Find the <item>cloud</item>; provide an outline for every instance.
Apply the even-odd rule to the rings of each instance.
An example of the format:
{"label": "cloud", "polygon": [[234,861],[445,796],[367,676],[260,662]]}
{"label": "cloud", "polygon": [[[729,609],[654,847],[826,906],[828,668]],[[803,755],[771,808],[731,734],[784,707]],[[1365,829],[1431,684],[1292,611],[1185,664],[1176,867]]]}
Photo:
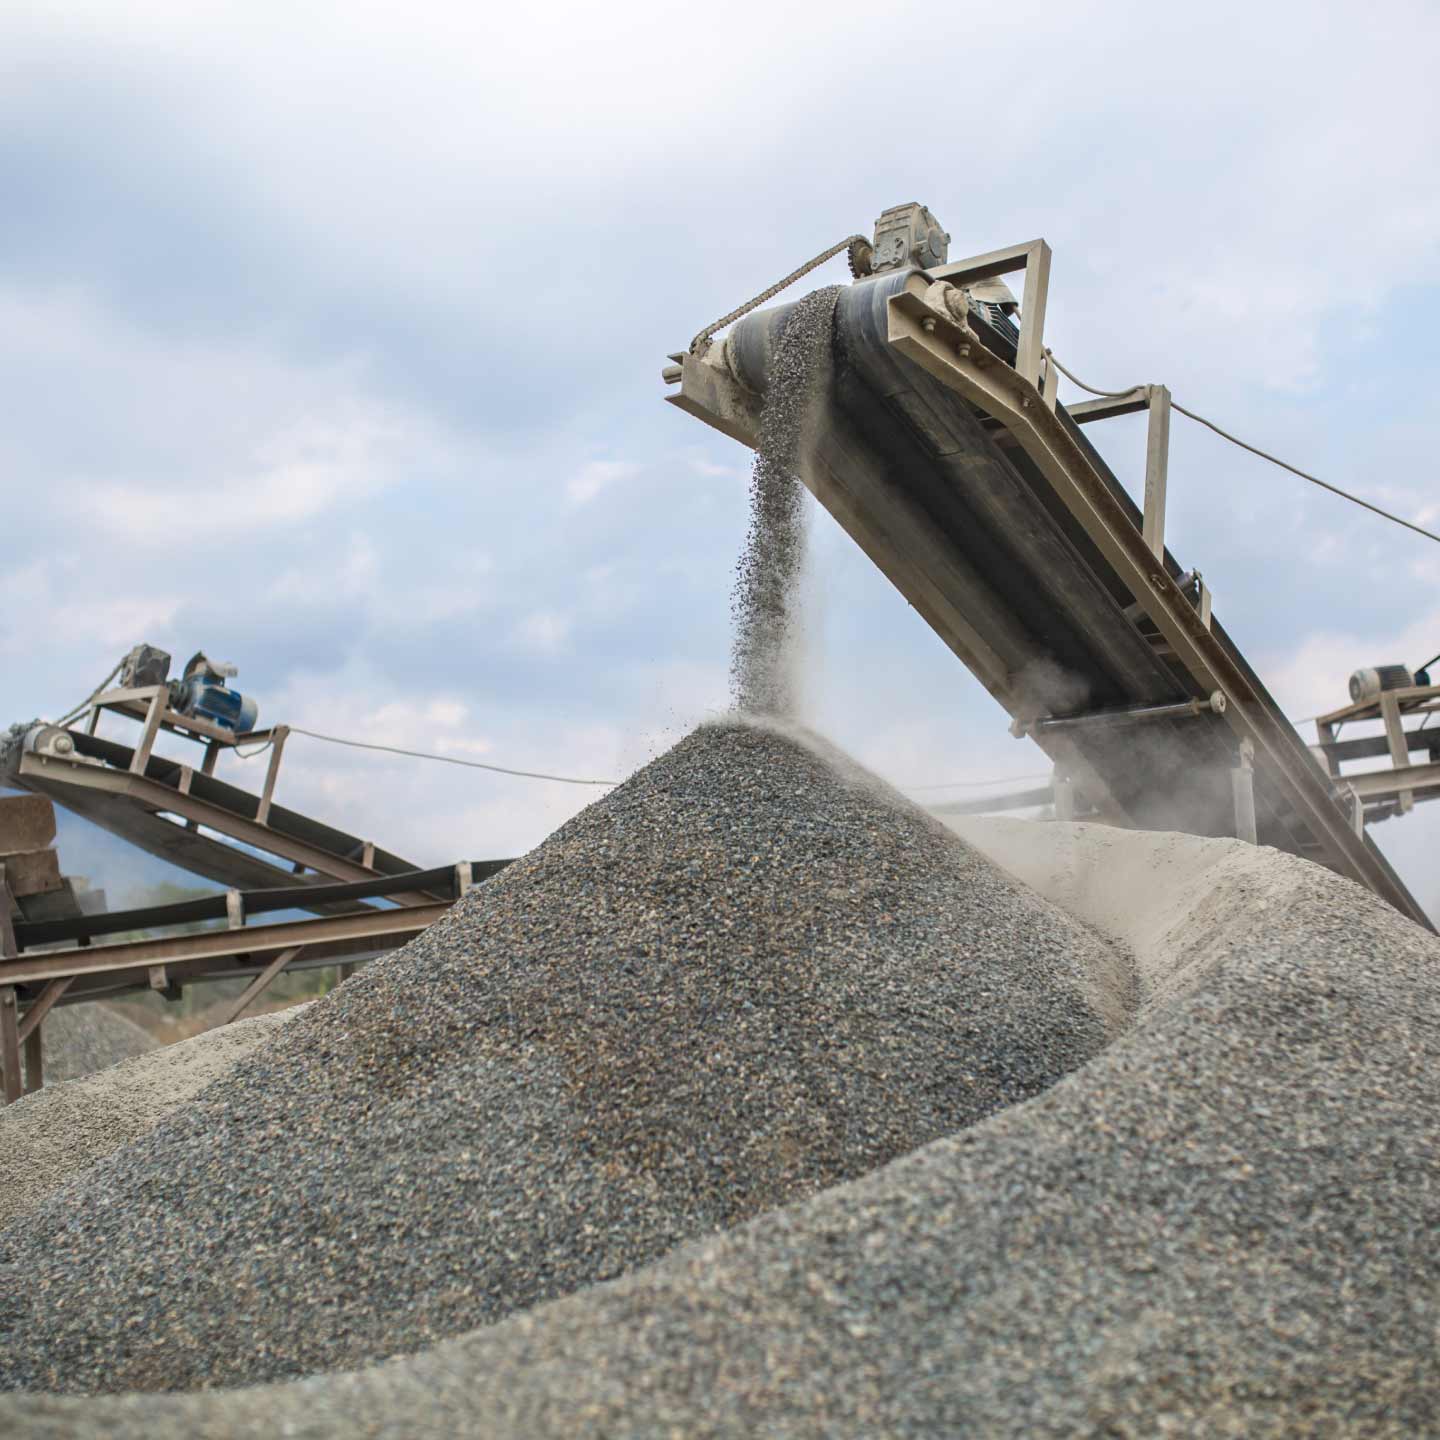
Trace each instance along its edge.
{"label": "cloud", "polygon": [[[642,0],[619,14],[573,3],[492,12],[437,0],[415,16],[364,0],[338,29],[324,4],[77,0],[64,8],[12,4],[1,19],[0,174],[13,222],[0,233],[0,383],[8,411],[0,435],[0,704],[16,716],[75,699],[135,640],[227,654],[271,715],[552,767],[630,764],[726,703],[727,597],[745,523],[747,452],[664,403],[657,368],[697,330],[899,199],[923,199],[952,231],[957,258],[1044,233],[1056,249],[1046,333],[1067,363],[1106,386],[1153,378],[1230,429],[1407,515],[1431,516],[1440,425],[1416,397],[1434,392],[1440,190],[1426,186],[1440,106],[1428,69],[1440,32],[1434,5],[1403,0],[1367,15],[1364,47],[1335,46],[1354,16],[1336,2],[1158,7],[1129,0],[1019,1],[976,30],[968,12],[842,3],[824,28],[808,12],[741,1],[718,16]],[[1342,694],[1346,674],[1416,638],[1401,617],[1433,615],[1437,567],[1428,547],[1177,420],[1172,449],[1170,528],[1176,555],[1206,571],[1224,624],[1302,715]],[[998,709],[839,530],[818,543],[827,567],[812,697],[838,741],[900,780],[1020,773]],[[321,813],[428,859],[533,841],[582,799],[440,767],[436,778],[308,748],[287,759],[287,782]],[[870,95],[904,93],[908,133],[959,137],[1007,121],[983,174],[938,175],[926,147],[896,145],[894,125],[855,123]],[[959,90],[916,90],[918,21],[927,53],[983,54]],[[1089,431],[1134,490],[1142,470],[1141,433],[1122,420]],[[695,104],[696,76],[725,77],[710,103]],[[841,260],[797,286],[847,280]]]}
{"label": "cloud", "polygon": [[573,626],[573,621],[570,616],[547,610],[541,610],[525,616],[515,628],[515,639],[519,645],[543,655],[555,654],[565,647]]}
{"label": "cloud", "polygon": [[566,486],[566,495],[571,505],[577,507],[587,504],[616,483],[637,475],[642,467],[634,463],[623,461],[589,461],[568,480]]}

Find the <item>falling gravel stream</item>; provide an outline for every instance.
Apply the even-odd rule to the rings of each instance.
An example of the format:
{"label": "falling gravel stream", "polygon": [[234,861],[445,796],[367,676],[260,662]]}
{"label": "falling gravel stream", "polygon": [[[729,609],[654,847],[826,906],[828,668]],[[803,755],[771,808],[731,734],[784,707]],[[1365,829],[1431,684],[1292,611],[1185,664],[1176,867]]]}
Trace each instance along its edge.
{"label": "falling gravel stream", "polygon": [[793,716],[796,712],[801,589],[806,551],[806,492],[801,477],[807,458],[815,412],[830,375],[833,313],[840,288],[831,286],[808,295],[793,307],[771,361],[751,477],[749,526],[737,567],[731,606],[733,632],[731,668],[732,698],[738,710],[761,715]]}

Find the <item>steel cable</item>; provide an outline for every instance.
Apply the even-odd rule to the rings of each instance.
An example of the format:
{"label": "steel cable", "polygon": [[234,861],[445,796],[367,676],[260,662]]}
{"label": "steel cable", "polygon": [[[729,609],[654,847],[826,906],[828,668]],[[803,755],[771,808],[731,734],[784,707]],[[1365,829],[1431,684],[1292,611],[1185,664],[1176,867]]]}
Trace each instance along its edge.
{"label": "steel cable", "polygon": [[[1211,420],[1171,400],[1171,408],[1209,429],[1231,443],[1334,494],[1439,544],[1440,535],[1381,508],[1233,435]],[[1057,369],[1081,389],[1102,398],[1126,399],[1148,388],[1142,384],[1120,392],[1102,390],[1087,384],[1061,363],[1050,348],[1046,347],[1044,353]]]}

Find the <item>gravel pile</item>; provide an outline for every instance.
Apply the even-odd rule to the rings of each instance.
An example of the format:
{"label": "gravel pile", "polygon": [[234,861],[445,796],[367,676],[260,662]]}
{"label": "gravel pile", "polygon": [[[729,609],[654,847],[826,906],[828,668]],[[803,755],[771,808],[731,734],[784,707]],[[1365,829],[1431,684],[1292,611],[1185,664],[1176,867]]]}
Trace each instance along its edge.
{"label": "gravel pile", "polygon": [[99,1003],[57,1007],[45,1020],[42,1029],[44,1077],[47,1083],[66,1081],[104,1069],[156,1048],[158,1042],[136,1023]]}
{"label": "gravel pile", "polygon": [[59,1391],[186,1389],[310,1373],[405,1352],[635,1269],[678,1245],[840,1183],[1045,1090],[1101,1049],[1121,1011],[1127,978],[1104,945],[912,807],[774,730],[734,725],[698,731],[461,903],[424,935],[315,1005],[143,1139],[109,1157],[0,1236],[0,1378],[7,1387]]}
{"label": "gravel pile", "polygon": [[840,287],[830,286],[811,293],[792,308],[772,359],[751,476],[749,526],[738,564],[731,608],[733,632],[731,667],[732,696],[738,709],[745,713],[790,716],[796,712],[800,589],[806,554],[807,492],[801,479],[812,437],[812,422],[831,373],[833,313]]}
{"label": "gravel pile", "polygon": [[[44,1197],[106,1155],[151,1130],[161,1118],[200,1091],[297,1012],[292,1009],[237,1022],[172,1045],[160,1047],[81,1078],[47,1085],[0,1111],[0,1153],[5,1156],[4,1180],[0,1187],[0,1228],[37,1206]],[[45,1023],[48,1031],[68,1010],[53,1011]]]}
{"label": "gravel pile", "polygon": [[[689,1436],[1245,1437],[1434,1435],[1440,1399],[1435,1347],[1440,1227],[1440,943],[1355,886],[1303,860],[1234,843],[1198,840],[1194,871],[1209,875],[1169,932],[1169,976],[1124,1037],[1048,1092],[866,1176],[669,1255],[657,1264],[411,1358],[365,1371],[233,1394],[115,1399],[0,1399],[0,1424],[31,1440],[368,1436],[375,1440]],[[1183,846],[1153,835],[1173,870]],[[1160,982],[1161,945],[1149,954]]]}

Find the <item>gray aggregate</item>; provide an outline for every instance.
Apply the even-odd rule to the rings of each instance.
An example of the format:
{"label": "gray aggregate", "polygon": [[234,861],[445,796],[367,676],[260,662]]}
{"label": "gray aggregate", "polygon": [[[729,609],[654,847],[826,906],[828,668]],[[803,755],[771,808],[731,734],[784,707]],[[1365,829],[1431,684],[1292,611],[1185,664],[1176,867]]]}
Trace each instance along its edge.
{"label": "gray aggregate", "polygon": [[[196,1094],[247,1051],[295,1015],[287,1010],[236,1022],[171,1045],[155,1048],[79,1078],[51,1083],[0,1110],[0,1228],[13,1223],[53,1191],[114,1150],[149,1131],[166,1114]],[[51,1013],[45,1022],[47,1029],[72,1010],[68,1007]],[[101,1009],[94,1004],[72,1007],[82,1015]]]}
{"label": "gray aggregate", "polygon": [[1435,1094],[1440,1065],[1440,944],[1366,892],[1312,864],[1271,851],[1217,888],[1170,936],[1172,983],[1106,1051],[1046,1092],[864,1176],[682,1248],[632,1275],[578,1292],[402,1362],[241,1393],[87,1399],[0,1397],[0,1422],[28,1440],[309,1437],[744,1437],[998,1436],[1003,1437],[1411,1437],[1437,1433],[1440,1170]]}
{"label": "gray aggregate", "polygon": [[42,1030],[44,1075],[47,1083],[62,1082],[99,1071],[157,1048],[158,1042],[141,1027],[125,1016],[98,1002],[57,1007],[45,1019]]}
{"label": "gray aggregate", "polygon": [[833,314],[840,287],[831,285],[811,293],[793,307],[772,358],[750,482],[750,515],[746,537],[737,565],[731,605],[732,625],[731,690],[737,710],[756,715],[792,716],[796,713],[801,586],[806,556],[806,492],[801,476],[808,460],[818,403],[826,391],[831,371]]}
{"label": "gray aggregate", "polygon": [[0,1233],[0,1377],[7,1388],[60,1392],[182,1389],[267,1381],[406,1353],[634,1270],[677,1247],[856,1177],[1043,1091],[1098,1052],[1110,1037],[1089,992],[1116,961],[1089,932],[1015,882],[919,811],[776,730],[730,723],[697,731],[462,902],[426,934],[312,1006],[192,1102]]}

